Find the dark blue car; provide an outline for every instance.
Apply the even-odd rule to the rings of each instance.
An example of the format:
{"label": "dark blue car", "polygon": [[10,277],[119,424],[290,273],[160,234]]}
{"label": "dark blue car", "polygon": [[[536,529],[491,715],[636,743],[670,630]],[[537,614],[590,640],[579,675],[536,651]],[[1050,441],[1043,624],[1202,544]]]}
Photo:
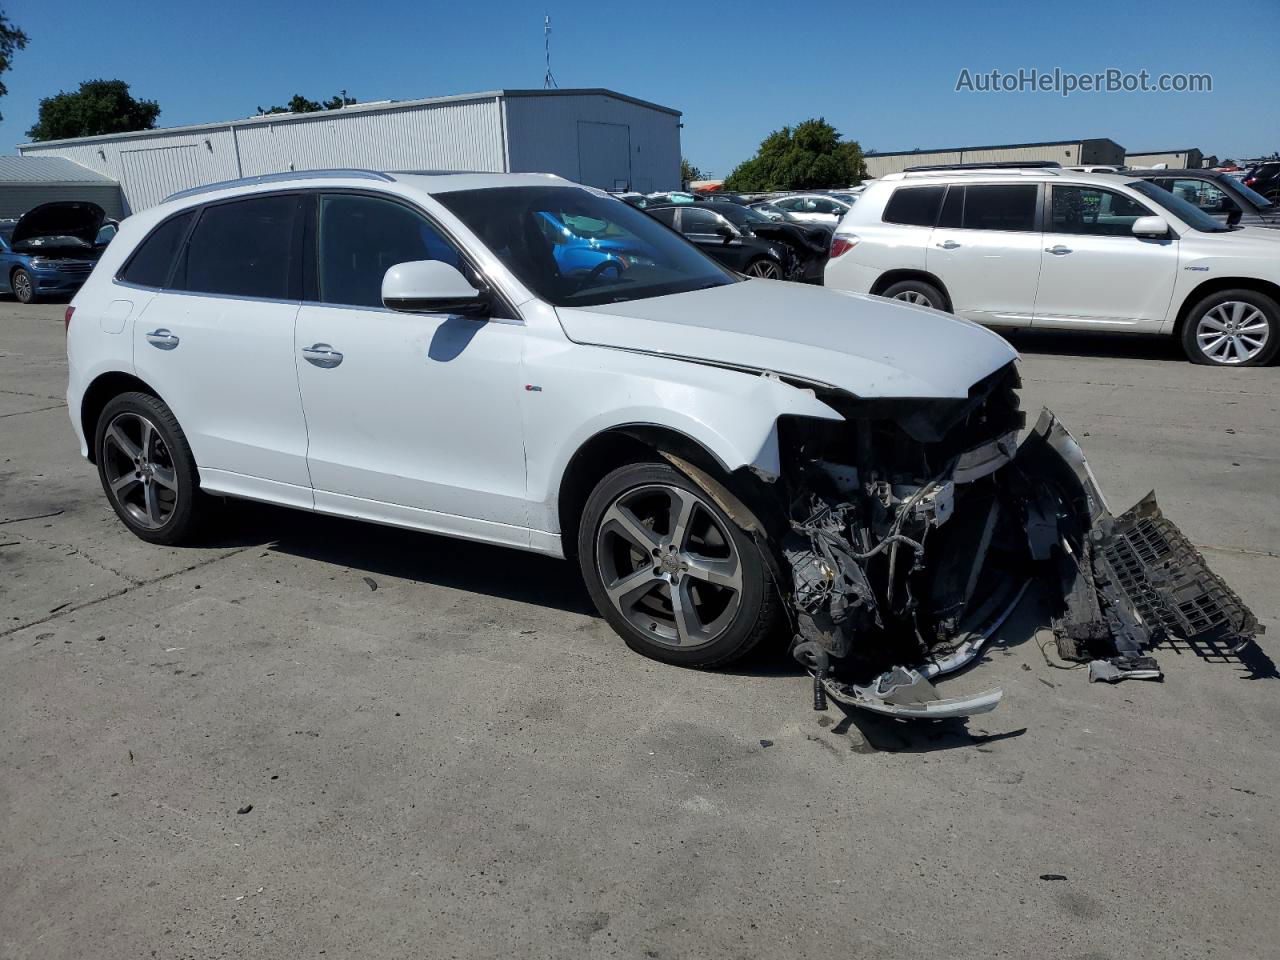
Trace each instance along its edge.
{"label": "dark blue car", "polygon": [[38,206],[17,220],[0,221],[0,293],[10,292],[21,303],[30,303],[45,295],[71,296],[84,283],[115,231],[115,223],[104,223],[104,211],[96,204],[79,201],[59,201]]}

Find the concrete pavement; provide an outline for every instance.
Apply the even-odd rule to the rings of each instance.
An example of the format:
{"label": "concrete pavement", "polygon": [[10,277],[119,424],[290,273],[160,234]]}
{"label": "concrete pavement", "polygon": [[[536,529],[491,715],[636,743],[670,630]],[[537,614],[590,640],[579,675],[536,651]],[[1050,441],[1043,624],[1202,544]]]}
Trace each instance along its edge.
{"label": "concrete pavement", "polygon": [[1088,685],[1083,672],[1052,668],[1029,633],[1040,611],[1026,603],[982,666],[943,685],[953,691],[1005,687],[1001,708],[968,724],[911,727],[810,710],[807,680],[778,658],[732,673],[689,672],[638,658],[593,613],[569,565],[519,553],[252,505],[229,508],[210,546],[172,550],[133,539],[107,507],[92,466],[79,459],[64,406],[63,306],[0,304],[0,956],[12,960],[97,957],[896,957],[1263,957],[1280,941],[1277,800],[1280,796],[1280,683],[1267,657],[1280,659],[1277,370],[1214,371],[1185,364],[1172,343],[1057,336],[1019,336],[1027,409],[1049,404],[1078,435],[1114,507],[1122,510],[1155,485],[1165,509],[1271,629],[1253,666],[1164,650],[1165,684]]}

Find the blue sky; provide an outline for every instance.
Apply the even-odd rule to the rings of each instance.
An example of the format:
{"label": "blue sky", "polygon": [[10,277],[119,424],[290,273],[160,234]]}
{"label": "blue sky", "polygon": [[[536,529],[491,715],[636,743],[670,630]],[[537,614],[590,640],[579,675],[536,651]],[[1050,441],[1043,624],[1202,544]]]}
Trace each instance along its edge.
{"label": "blue sky", "polygon": [[[891,150],[1109,136],[1132,151],[1196,146],[1225,158],[1280,150],[1280,98],[1275,97],[1274,68],[1280,61],[1280,0],[1260,0],[1248,10],[1166,0],[1145,12],[1116,5],[950,2],[777,4],[744,0],[723,6],[655,1],[641,4],[547,3],[311,2],[300,4],[230,0],[202,4],[9,0],[3,6],[32,39],[4,78],[10,93],[0,103],[0,150],[10,152],[35,120],[39,99],[93,78],[124,79],[137,95],[160,101],[160,126],[235,119],[300,92],[316,100],[345,88],[359,100],[415,98],[506,87],[541,87],[543,72],[542,13],[553,16],[552,69],[561,87],[606,87],[683,110],[682,152],[705,171],[723,176],[774,128],[820,115],[867,148]],[[1034,68],[1082,73],[1106,70],[1209,73],[1213,78],[1213,93],[961,94],[954,90],[959,72]]]}

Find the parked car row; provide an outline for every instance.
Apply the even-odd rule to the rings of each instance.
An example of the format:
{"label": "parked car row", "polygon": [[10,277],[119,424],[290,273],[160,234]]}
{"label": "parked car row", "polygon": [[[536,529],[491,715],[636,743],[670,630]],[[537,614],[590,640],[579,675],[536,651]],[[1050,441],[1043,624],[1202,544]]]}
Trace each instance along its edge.
{"label": "parked car row", "polygon": [[[991,327],[1115,331],[1177,336],[1192,362],[1222,366],[1253,366],[1268,363],[1280,348],[1280,232],[1266,199],[1203,172],[1156,170],[1122,174],[1091,174],[1041,166],[1033,168],[936,168],[888,175],[870,186],[836,230],[825,274],[826,286],[889,297],[950,312]],[[1247,209],[1259,225],[1234,225]]]}

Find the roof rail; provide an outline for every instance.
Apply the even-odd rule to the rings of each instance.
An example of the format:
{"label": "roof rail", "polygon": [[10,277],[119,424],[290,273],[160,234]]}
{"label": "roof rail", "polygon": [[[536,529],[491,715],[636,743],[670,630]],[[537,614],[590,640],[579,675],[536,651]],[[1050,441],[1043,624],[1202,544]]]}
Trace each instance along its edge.
{"label": "roof rail", "polygon": [[1030,169],[1061,169],[1061,164],[1056,161],[998,161],[912,166],[904,168],[904,172],[921,172],[955,170],[1017,169],[1025,168]]}
{"label": "roof rail", "polygon": [[394,177],[382,172],[353,168],[351,169],[326,169],[280,172],[220,181],[188,189],[174,193],[165,198],[163,202],[179,199],[228,188],[304,179],[332,178],[376,180],[386,182],[394,182]]}

